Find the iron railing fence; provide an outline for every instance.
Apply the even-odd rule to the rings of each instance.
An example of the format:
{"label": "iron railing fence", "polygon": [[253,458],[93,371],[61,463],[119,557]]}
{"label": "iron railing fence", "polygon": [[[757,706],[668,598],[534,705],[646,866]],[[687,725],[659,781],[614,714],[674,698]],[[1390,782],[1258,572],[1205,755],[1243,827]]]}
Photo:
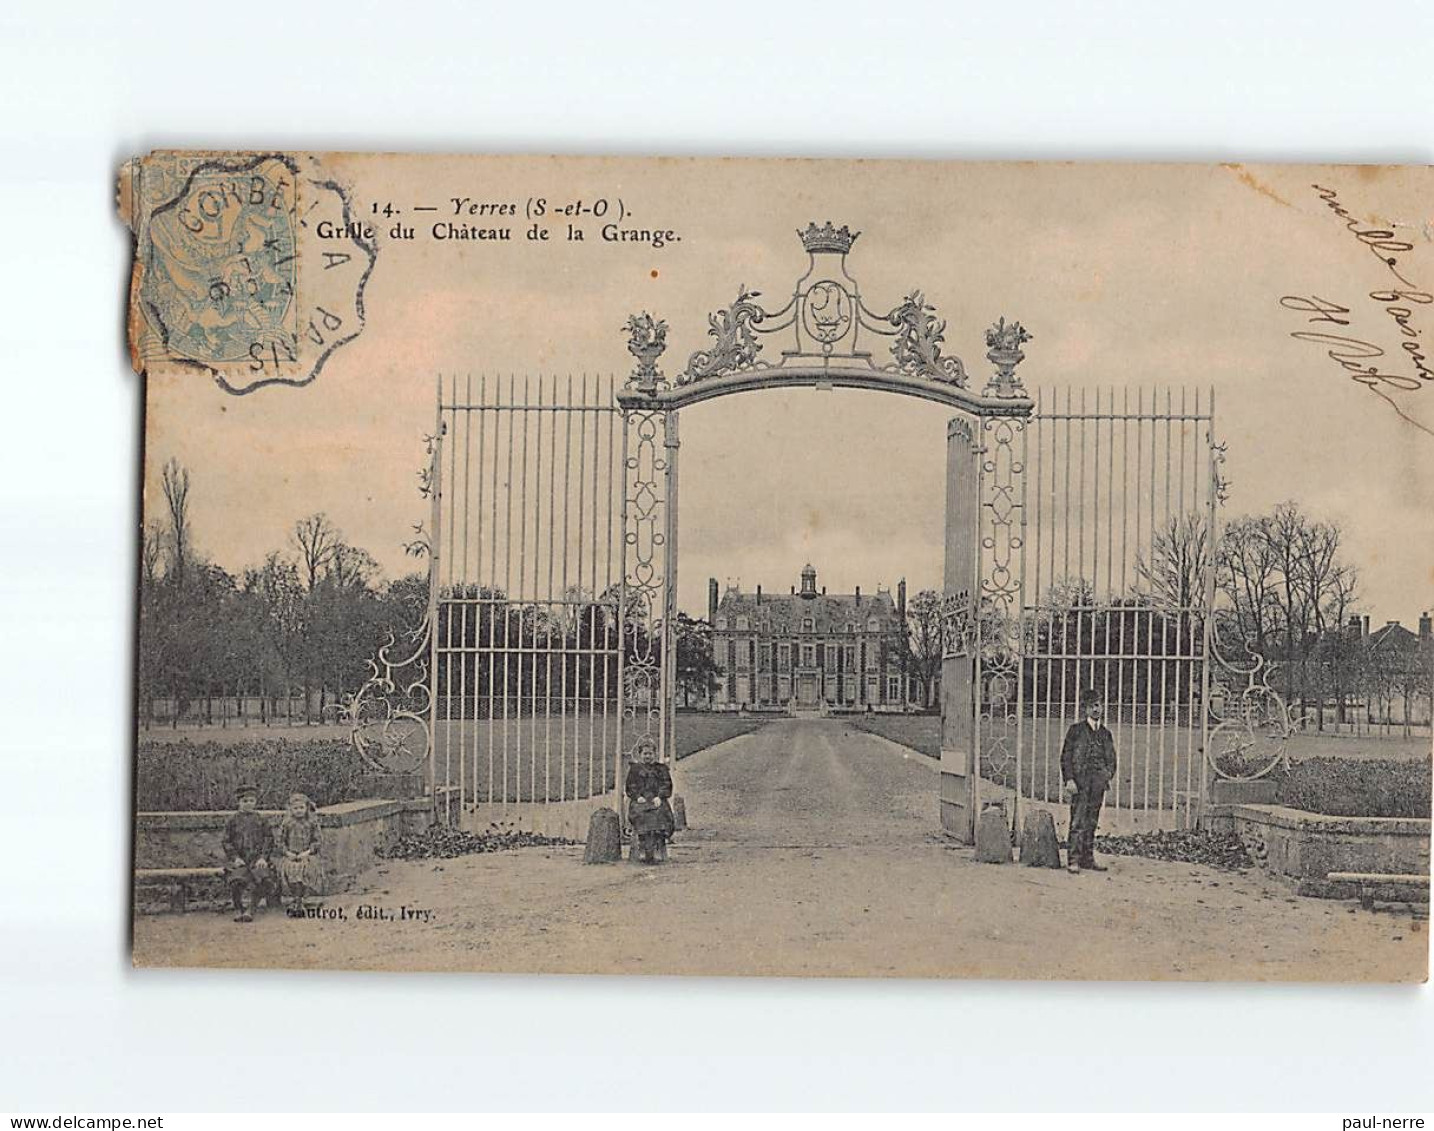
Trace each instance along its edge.
{"label": "iron railing fence", "polygon": [[1113,389],[1041,391],[1027,432],[1020,682],[1022,724],[1016,773],[1021,795],[1050,803],[1061,798],[1060,750],[1067,727],[1082,719],[1081,695],[1090,690],[1101,700],[1117,747],[1119,768],[1106,799],[1115,819],[1139,812],[1145,824],[1168,826],[1199,806],[1208,721],[1210,622],[1217,540],[1213,391]]}
{"label": "iron railing fence", "polygon": [[439,387],[438,422],[443,442],[435,513],[435,616],[430,654],[435,684],[431,715],[434,781],[457,788],[461,807],[573,801],[597,796],[614,788],[620,739],[621,632],[619,618],[622,495],[621,418],[612,377],[450,377]]}

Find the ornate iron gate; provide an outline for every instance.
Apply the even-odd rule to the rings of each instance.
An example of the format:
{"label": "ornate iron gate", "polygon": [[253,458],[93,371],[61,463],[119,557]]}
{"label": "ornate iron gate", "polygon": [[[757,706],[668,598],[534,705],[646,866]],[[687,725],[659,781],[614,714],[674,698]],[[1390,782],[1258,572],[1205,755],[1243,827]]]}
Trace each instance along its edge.
{"label": "ornate iron gate", "polygon": [[436,789],[454,793],[464,823],[482,827],[497,820],[581,837],[591,808],[612,802],[623,740],[620,519],[619,416],[611,378],[507,377],[440,381],[437,415],[439,442],[430,534],[432,605],[432,777]]}
{"label": "ornate iron gate", "polygon": [[[1194,820],[1205,796],[1211,737],[1235,750],[1276,751],[1292,729],[1284,706],[1260,677],[1263,661],[1229,666],[1218,658],[1213,614],[1221,449],[1214,442],[1213,394],[1111,390],[1028,397],[1016,371],[1030,336],[1019,323],[996,322],[984,336],[993,373],[976,394],[962,362],[944,351],[945,324],[917,290],[884,314],[869,308],[845,262],[858,233],[828,224],[799,231],[808,264],[784,306],[767,311],[748,288],[708,319],[710,341],[670,380],[660,369],[668,325],[644,312],[625,327],[635,366],[620,387],[612,378],[486,378],[440,381],[429,465],[421,476],[432,510],[413,547],[430,555],[427,615],[409,639],[381,648],[370,680],[351,705],[356,746],[372,764],[396,770],[424,763],[441,813],[479,826],[498,819],[580,836],[593,807],[619,804],[624,764],[641,743],[675,759],[678,410],[716,396],[775,387],[854,387],[923,398],[959,412],[948,428],[946,609],[943,636],[942,824],[969,838],[980,806],[1000,799],[1014,823],[1023,805],[1060,802],[1060,743],[1087,687],[1103,697],[1121,757],[1106,827],[1165,828]],[[787,347],[771,358],[761,353],[766,335]]]}
{"label": "ornate iron gate", "polygon": [[[1205,786],[1204,753],[1208,746],[1212,617],[1217,539],[1213,392],[1066,391],[1060,396],[1042,390],[1021,442],[1019,487],[997,488],[988,525],[998,525],[1003,508],[1019,515],[1019,578],[1007,571],[1004,587],[1019,591],[1020,621],[992,634],[999,645],[994,674],[983,670],[982,691],[989,744],[984,761],[992,778],[1021,798],[1056,805],[1062,800],[1061,747],[1066,727],[1080,720],[1081,692],[1091,689],[1104,703],[1120,766],[1109,793],[1103,826],[1114,831],[1172,827],[1192,823],[1200,811]],[[999,624],[1016,601],[997,590],[992,618]],[[1001,482],[999,440],[987,472]]]}

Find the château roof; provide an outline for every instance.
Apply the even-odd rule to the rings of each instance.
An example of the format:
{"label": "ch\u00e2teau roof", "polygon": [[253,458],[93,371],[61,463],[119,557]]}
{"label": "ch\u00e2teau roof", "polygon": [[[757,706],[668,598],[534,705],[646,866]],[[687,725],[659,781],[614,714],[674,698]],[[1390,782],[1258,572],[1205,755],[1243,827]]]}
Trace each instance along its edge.
{"label": "ch\u00e2teau roof", "polygon": [[[854,632],[866,631],[866,624],[873,617],[880,618],[882,631],[898,627],[899,620],[894,600],[888,591],[862,595],[859,599],[855,594],[818,595],[814,597],[784,594],[776,595],[751,593],[729,588],[718,603],[718,614],[733,618],[741,614],[752,618],[750,629],[759,632],[764,618],[771,632],[801,632],[803,619],[813,619],[813,631],[819,633],[842,633],[850,623]],[[729,618],[728,632],[735,626]]]}
{"label": "ch\u00e2teau roof", "polygon": [[1403,652],[1416,652],[1420,647],[1420,637],[1396,621],[1391,621],[1381,628],[1370,633],[1367,639],[1367,646],[1372,650],[1389,650]]}

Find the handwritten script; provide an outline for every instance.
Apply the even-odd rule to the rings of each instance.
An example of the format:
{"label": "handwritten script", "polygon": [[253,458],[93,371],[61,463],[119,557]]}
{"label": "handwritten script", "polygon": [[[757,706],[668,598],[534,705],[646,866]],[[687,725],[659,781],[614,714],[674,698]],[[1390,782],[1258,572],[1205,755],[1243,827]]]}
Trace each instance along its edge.
{"label": "handwritten script", "polygon": [[1382,318],[1389,319],[1401,339],[1399,350],[1389,354],[1375,342],[1325,327],[1344,329],[1354,322],[1351,308],[1318,296],[1284,295],[1280,300],[1281,307],[1306,315],[1306,321],[1322,329],[1293,331],[1290,337],[1325,348],[1328,357],[1357,382],[1366,386],[1413,426],[1433,436],[1430,428],[1406,414],[1396,395],[1418,393],[1434,380],[1415,315],[1417,308],[1434,303],[1434,296],[1413,281],[1403,260],[1415,248],[1411,242],[1398,239],[1393,229],[1365,227],[1340,201],[1337,190],[1315,184],[1311,186],[1326,207],[1381,265],[1387,286],[1367,292],[1370,300],[1376,304]]}

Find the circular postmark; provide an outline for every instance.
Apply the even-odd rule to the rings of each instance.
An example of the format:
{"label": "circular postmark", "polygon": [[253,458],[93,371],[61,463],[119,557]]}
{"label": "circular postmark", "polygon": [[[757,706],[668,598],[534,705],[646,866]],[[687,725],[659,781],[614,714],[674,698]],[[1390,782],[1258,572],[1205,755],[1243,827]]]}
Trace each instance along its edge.
{"label": "circular postmark", "polygon": [[136,296],[143,316],[141,356],[205,370],[229,393],[246,393],[269,384],[304,385],[315,379],[333,352],[357,336],[364,326],[363,291],[376,256],[371,230],[355,222],[346,189],[322,172],[313,156],[162,154],[143,163],[144,198],[148,206],[139,240],[140,272]]}

